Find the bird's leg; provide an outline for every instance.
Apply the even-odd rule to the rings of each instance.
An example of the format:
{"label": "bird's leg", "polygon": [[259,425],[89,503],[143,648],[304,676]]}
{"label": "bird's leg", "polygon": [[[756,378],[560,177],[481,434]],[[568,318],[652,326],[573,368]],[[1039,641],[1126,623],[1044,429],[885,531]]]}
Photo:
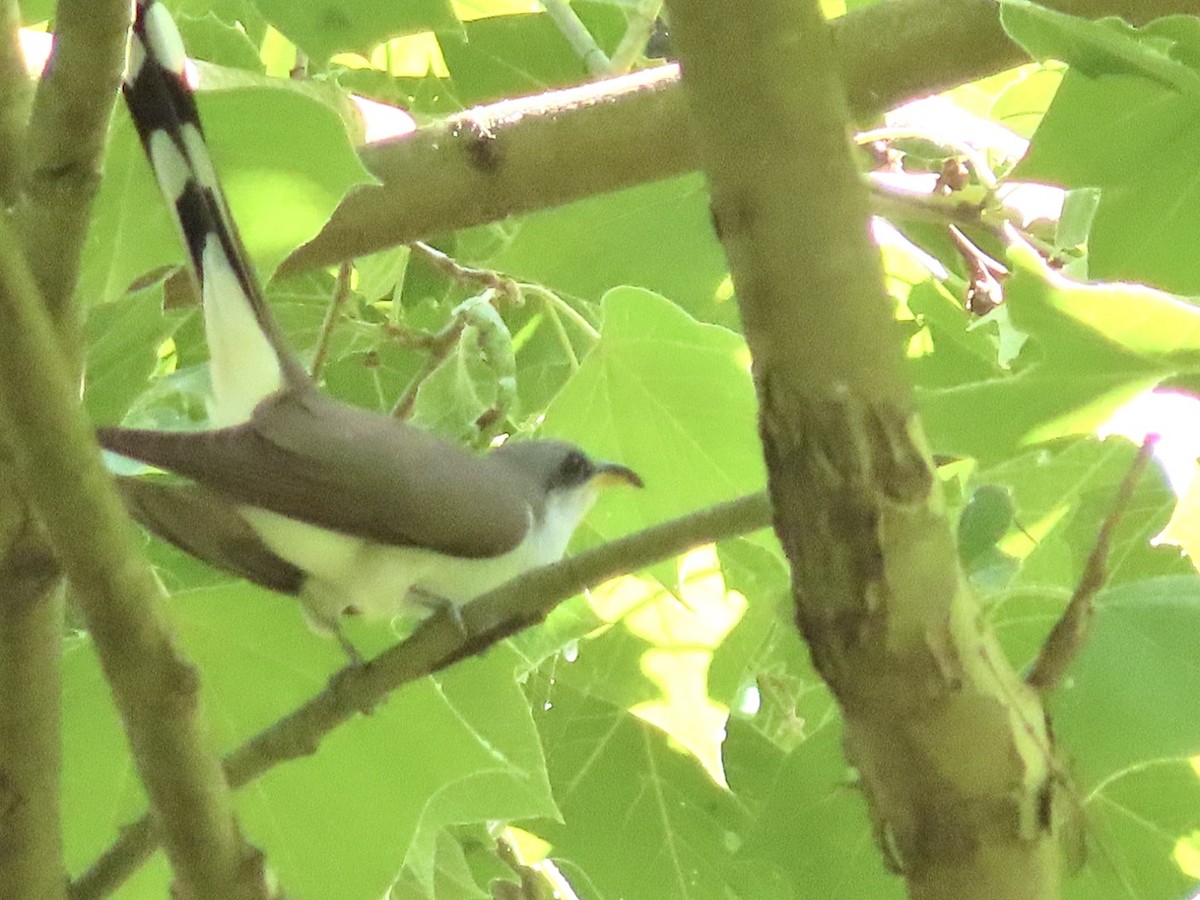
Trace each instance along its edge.
{"label": "bird's leg", "polygon": [[432,613],[441,612],[447,613],[458,628],[463,637],[469,637],[469,632],[462,615],[462,606],[444,597],[425,590],[413,585],[408,592],[408,599],[418,606]]}
{"label": "bird's leg", "polygon": [[330,611],[327,606],[316,601],[303,593],[300,599],[305,618],[310,628],[316,633],[334,638],[347,656],[350,667],[355,668],[365,665],[366,660],[346,635],[341,624],[340,616]]}
{"label": "bird's leg", "polygon": [[348,665],[353,668],[364,666],[366,664],[366,660],[361,653],[349,639],[342,628],[340,623],[337,623],[333,631],[333,635],[348,658]]}

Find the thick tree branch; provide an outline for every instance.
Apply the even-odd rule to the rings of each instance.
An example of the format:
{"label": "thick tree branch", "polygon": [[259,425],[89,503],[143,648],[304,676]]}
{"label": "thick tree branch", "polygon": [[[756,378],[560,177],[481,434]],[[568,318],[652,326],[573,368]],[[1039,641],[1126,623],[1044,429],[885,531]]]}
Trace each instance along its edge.
{"label": "thick tree branch", "polygon": [[16,0],[0,0],[0,198],[6,208],[11,206],[16,196],[22,170],[21,157],[24,147],[25,130],[32,90],[19,40],[20,14]]}
{"label": "thick tree branch", "polygon": [[664,66],[574,88],[494,104],[467,111],[403,137],[369,145],[361,153],[364,164],[383,184],[358,190],[345,199],[325,229],[312,242],[298,249],[280,269],[285,272],[329,264],[387,247],[645,182],[692,168],[692,153],[675,66]]}
{"label": "thick tree branch", "polygon": [[908,881],[909,897],[1000,900],[1057,896],[1060,791],[1052,742],[1038,696],[1021,682],[988,631],[959,573],[955,544],[902,365],[902,341],[884,288],[880,258],[868,235],[868,198],[851,156],[845,105],[819,0],[743,0],[734,16],[720,0],[667,0],[711,197],[713,216],[727,254],[753,362],[775,527],[791,564],[797,623],[844,716],[846,753],[858,772],[882,854]]}
{"label": "thick tree branch", "polygon": [[[0,882],[6,895],[47,900],[65,896],[60,817],[61,720],[59,654],[62,637],[64,603],[61,590],[55,590],[59,574],[43,532],[22,495],[7,451],[0,463]],[[5,210],[13,207],[21,182],[27,118],[33,90],[19,41],[20,14],[15,0],[0,0],[0,202]]]}
{"label": "thick tree branch", "polygon": [[92,431],[79,410],[75,375],[61,352],[60,341],[10,224],[0,218],[0,321],[4,322],[5,346],[0,358],[0,408],[8,425],[17,477],[39,513],[61,565],[70,578],[130,740],[135,762],[154,806],[176,877],[176,893],[186,898],[267,896],[259,857],[245,845],[236,826],[220,764],[202,731],[196,671],[178,656],[157,604],[157,588],[147,564],[139,555],[131,525],[101,461]]}
{"label": "thick tree branch", "polygon": [[18,210],[18,222],[27,258],[39,289],[67,342],[74,342],[77,324],[71,302],[76,283],[94,195],[98,189],[107,132],[123,66],[131,9],[129,0],[60,0],[56,11],[53,49],[36,92],[30,123],[23,197]]}
{"label": "thick tree branch", "polygon": [[[280,271],[294,271],[336,263],[388,247],[691,171],[699,165],[678,83],[678,67],[668,65],[582,87],[480,107],[398,139],[364,147],[362,160],[383,184],[349,195],[320,235],[294,253]],[[895,105],[1028,61],[1028,57],[1002,33],[994,0],[893,0],[848,15],[832,24],[839,63],[855,120],[868,121]],[[1195,0],[1047,0],[1045,5],[1083,16],[1119,15],[1136,24],[1174,12],[1195,12]]]}
{"label": "thick tree branch", "polygon": [[[463,607],[461,624],[449,613],[438,614],[424,621],[411,636],[365,665],[340,672],[326,690],[225,757],[225,766],[230,785],[241,787],[280,763],[316,752],[323,736],[358,712],[371,709],[386,696],[403,685],[443,669],[465,656],[480,653],[510,634],[542,620],[560,602],[604,580],[669,559],[699,545],[736,537],[769,526],[770,508],[765,494],[754,494],[653,527],[524,575]],[[149,856],[157,844],[149,817],[144,817],[123,830],[120,838],[71,886],[71,900],[98,900],[123,883]]]}
{"label": "thick tree branch", "polygon": [[59,656],[63,633],[63,602],[59,570],[49,550],[44,533],[17,489],[18,481],[9,459],[0,464],[0,607],[0,882],[6,896],[46,899],[65,897],[60,818],[61,684]]}

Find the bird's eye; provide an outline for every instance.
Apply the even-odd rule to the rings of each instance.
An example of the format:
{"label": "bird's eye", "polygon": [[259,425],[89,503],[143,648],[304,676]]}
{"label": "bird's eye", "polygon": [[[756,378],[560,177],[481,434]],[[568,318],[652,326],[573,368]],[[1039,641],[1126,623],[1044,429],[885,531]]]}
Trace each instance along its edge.
{"label": "bird's eye", "polygon": [[569,484],[577,484],[586,481],[591,474],[592,464],[585,454],[577,450],[572,450],[564,457],[560,470],[563,481]]}

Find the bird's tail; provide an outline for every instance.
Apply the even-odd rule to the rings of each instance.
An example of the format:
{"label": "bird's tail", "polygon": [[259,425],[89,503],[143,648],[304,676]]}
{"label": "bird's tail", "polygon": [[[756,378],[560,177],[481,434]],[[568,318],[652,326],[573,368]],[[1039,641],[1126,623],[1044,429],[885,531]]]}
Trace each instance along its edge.
{"label": "bird's tail", "polygon": [[203,303],[213,395],[211,414],[214,426],[230,425],[245,420],[262,399],[298,379],[307,379],[302,366],[287,347],[263,296],[232,217],[205,142],[195,100],[186,78],[186,59],[181,36],[168,10],[157,0],[138,0],[123,83],[123,94],[154,174],[179,229]]}

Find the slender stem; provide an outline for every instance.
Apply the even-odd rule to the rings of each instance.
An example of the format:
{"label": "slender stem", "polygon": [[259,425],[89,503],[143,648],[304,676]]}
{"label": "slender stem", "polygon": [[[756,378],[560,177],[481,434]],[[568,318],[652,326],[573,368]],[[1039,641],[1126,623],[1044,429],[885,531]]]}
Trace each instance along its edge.
{"label": "slender stem", "polygon": [[542,4],[548,15],[555,24],[584,64],[588,72],[594,75],[601,75],[608,72],[610,65],[608,57],[596,42],[594,37],[575,12],[567,0],[542,0]]}
{"label": "slender stem", "polygon": [[859,133],[855,138],[857,143],[866,144],[875,141],[892,142],[909,139],[925,140],[958,153],[969,161],[979,180],[988,190],[994,191],[999,181],[987,161],[985,156],[968,142],[950,134],[909,127],[881,127]]}
{"label": "slender stem", "polygon": [[625,33],[613,53],[607,75],[619,75],[629,71],[642,57],[653,30],[662,5],[662,0],[640,0],[627,14],[627,25]]}
{"label": "slender stem", "polygon": [[519,287],[513,279],[491,270],[470,267],[462,265],[447,254],[424,242],[417,241],[410,244],[411,249],[444,274],[459,284],[476,285],[499,292],[511,303],[517,303],[519,299]]}
{"label": "slender stem", "polygon": [[550,307],[560,312],[574,323],[576,327],[594,341],[599,339],[600,335],[598,330],[578,311],[557,294],[540,285],[524,283],[519,286],[523,293],[535,295]]}
{"label": "slender stem", "polygon": [[319,382],[326,363],[334,329],[350,296],[353,267],[350,262],[343,262],[339,266],[334,293],[322,323],[311,368],[311,375],[314,381]]}
{"label": "slender stem", "polygon": [[1102,523],[1076,588],[1062,615],[1046,639],[1026,680],[1029,685],[1043,694],[1051,693],[1060,683],[1068,668],[1084,645],[1094,609],[1093,602],[1096,595],[1104,585],[1108,576],[1107,567],[1113,535],[1130,504],[1135,489],[1151,460],[1157,436],[1151,435],[1144,441],[1119,487],[1109,512]]}
{"label": "slender stem", "polygon": [[[13,897],[64,898],[60,795],[61,741],[61,676],[59,661],[64,612],[60,573],[40,523],[32,512],[6,448],[0,463],[0,737],[0,777],[0,886]],[[32,87],[19,41],[20,12],[14,0],[0,0],[0,199],[5,209],[12,209],[23,177],[23,158]],[[14,432],[5,422],[0,430],[7,436]]]}
{"label": "slender stem", "polygon": [[466,326],[466,319],[456,316],[447,326],[435,335],[430,336],[422,345],[430,352],[421,369],[411,380],[393,407],[391,414],[396,419],[408,419],[412,414],[420,387],[437,369],[453,350]]}

